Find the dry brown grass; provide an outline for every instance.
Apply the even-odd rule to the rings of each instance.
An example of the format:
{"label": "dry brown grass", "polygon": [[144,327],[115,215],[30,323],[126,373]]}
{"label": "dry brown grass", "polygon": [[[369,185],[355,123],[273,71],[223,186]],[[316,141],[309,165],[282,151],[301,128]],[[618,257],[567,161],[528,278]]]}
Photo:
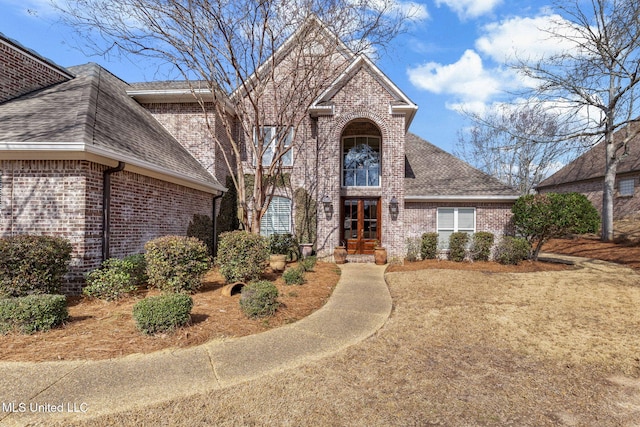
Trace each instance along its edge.
{"label": "dry brown grass", "polygon": [[276,425],[379,426],[398,425],[637,426],[640,419],[640,341],[637,336],[640,324],[640,276],[630,269],[601,264],[591,268],[554,272],[516,273],[489,273],[448,270],[430,270],[387,274],[387,278],[394,303],[394,311],[386,324],[376,335],[334,356],[297,369],[263,377],[240,385],[155,406],[87,421],[84,425]]}

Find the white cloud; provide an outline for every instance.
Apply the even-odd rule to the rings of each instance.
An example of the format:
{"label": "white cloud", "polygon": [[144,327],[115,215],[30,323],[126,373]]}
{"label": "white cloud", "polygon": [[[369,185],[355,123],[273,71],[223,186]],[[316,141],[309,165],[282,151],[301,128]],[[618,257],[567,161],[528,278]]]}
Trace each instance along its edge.
{"label": "white cloud", "polygon": [[452,10],[462,19],[476,18],[482,15],[492,12],[495,7],[502,3],[502,0],[436,0],[436,5],[439,7],[444,4]]}
{"label": "white cloud", "polygon": [[497,96],[505,89],[513,86],[516,78],[512,71],[499,69],[485,70],[481,57],[474,50],[466,50],[457,62],[445,65],[434,62],[430,62],[410,69],[408,71],[409,78],[413,85],[421,89],[434,93],[451,95],[455,98],[446,105],[451,109],[463,109],[476,110],[493,97]]}
{"label": "white cloud", "polygon": [[420,21],[425,20],[429,18],[429,14],[427,9],[424,4],[411,1],[399,1],[396,6],[404,15],[408,16],[411,21]]}
{"label": "white cloud", "polygon": [[505,63],[517,60],[539,60],[546,56],[548,56],[576,46],[567,40],[563,41],[556,37],[552,37],[550,31],[558,31],[563,20],[559,15],[551,14],[532,18],[526,17],[515,17],[499,22],[489,24],[483,27],[484,35],[477,39],[475,45],[476,49],[499,63]]}

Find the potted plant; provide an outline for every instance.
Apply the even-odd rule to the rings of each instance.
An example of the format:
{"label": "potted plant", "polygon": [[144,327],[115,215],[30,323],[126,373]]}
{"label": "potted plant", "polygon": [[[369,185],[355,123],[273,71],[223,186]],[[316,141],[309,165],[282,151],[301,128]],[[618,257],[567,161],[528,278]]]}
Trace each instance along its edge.
{"label": "potted plant", "polygon": [[297,249],[294,238],[291,234],[272,234],[269,239],[270,261],[269,259],[270,266],[273,271],[283,271],[285,268],[288,255],[289,256],[293,257]]}
{"label": "potted plant", "polygon": [[313,244],[311,243],[301,243],[299,246],[300,251],[302,258],[305,258],[312,255],[313,251]]}
{"label": "potted plant", "polygon": [[336,246],[334,249],[334,255],[333,253],[335,263],[338,264],[346,264],[347,254],[346,244],[343,240],[340,245]]}
{"label": "potted plant", "polygon": [[380,242],[376,240],[374,248],[374,252],[375,264],[378,265],[383,265],[387,263],[387,253],[386,248],[380,246]]}

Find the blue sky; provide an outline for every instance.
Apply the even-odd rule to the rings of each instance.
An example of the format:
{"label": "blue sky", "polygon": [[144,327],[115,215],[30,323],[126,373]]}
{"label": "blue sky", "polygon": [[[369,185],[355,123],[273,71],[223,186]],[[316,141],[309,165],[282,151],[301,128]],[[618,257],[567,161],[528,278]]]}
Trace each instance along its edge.
{"label": "blue sky", "polygon": [[[416,18],[377,61],[378,66],[420,107],[410,130],[451,153],[457,140],[457,132],[467,124],[459,110],[481,111],[507,99],[508,93],[523,88],[526,84],[506,64],[511,57],[535,57],[558,49],[557,43],[549,40],[542,30],[549,25],[553,12],[549,2],[542,0],[434,0],[419,2],[402,2],[404,6],[412,7],[417,11]],[[70,30],[61,24],[46,0],[0,0],[0,32],[62,66],[69,66],[92,62],[97,62],[125,81],[132,82],[153,80],[155,70],[141,63],[123,58],[89,57],[79,50]]]}

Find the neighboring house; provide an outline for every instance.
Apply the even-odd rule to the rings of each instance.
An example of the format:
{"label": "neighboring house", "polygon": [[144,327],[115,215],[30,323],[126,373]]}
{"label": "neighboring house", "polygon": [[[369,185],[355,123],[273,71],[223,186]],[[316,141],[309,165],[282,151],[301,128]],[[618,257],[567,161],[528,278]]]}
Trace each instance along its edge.
{"label": "neighboring house", "polygon": [[[193,214],[211,215],[228,171],[211,137],[211,130],[225,141],[214,107],[208,104],[208,124],[201,108],[185,82],[158,82],[127,84],[95,64],[63,68],[0,35],[0,62],[19,72],[20,85],[0,71],[0,173],[0,237],[28,232],[68,236],[75,246],[70,291],[78,291],[82,273],[98,266],[104,256],[121,256],[142,251],[145,241],[163,234],[183,234]],[[345,49],[340,52],[345,62],[338,77],[331,80],[305,111],[299,111],[303,124],[286,139],[294,148],[283,160],[287,180],[274,189],[274,197],[261,223],[262,234],[289,232],[300,235],[299,218],[312,221],[305,239],[312,239],[319,257],[331,258],[334,247],[345,241],[351,254],[371,254],[376,242],[387,248],[390,258],[402,259],[406,254],[406,239],[431,231],[440,233],[444,244],[449,233],[487,231],[500,235],[510,231],[511,207],[519,195],[512,189],[407,131],[418,108],[366,55],[356,55]],[[242,159],[249,170],[255,161],[246,149]],[[277,129],[267,122],[261,131],[268,135]]]}
{"label": "neighboring house", "polygon": [[[601,142],[542,182],[537,186],[537,190],[542,193],[547,192],[557,192],[561,193],[576,192],[584,194],[601,213],[602,211],[605,164],[605,144]],[[615,220],[638,214],[640,210],[640,197],[635,190],[640,184],[640,155],[638,155],[640,148],[640,141],[637,137],[629,143],[630,155],[621,160],[617,168],[614,197],[614,206],[613,211]]]}
{"label": "neighboring house", "polygon": [[103,258],[142,252],[145,241],[167,234],[184,234],[194,214],[213,216],[213,200],[226,189],[144,109],[125,93],[126,83],[94,64],[64,69],[13,41],[0,35],[0,91],[4,101],[0,103],[0,237],[26,233],[64,236],[73,243],[73,260],[65,291],[72,293],[80,291],[84,273],[99,266]]}

